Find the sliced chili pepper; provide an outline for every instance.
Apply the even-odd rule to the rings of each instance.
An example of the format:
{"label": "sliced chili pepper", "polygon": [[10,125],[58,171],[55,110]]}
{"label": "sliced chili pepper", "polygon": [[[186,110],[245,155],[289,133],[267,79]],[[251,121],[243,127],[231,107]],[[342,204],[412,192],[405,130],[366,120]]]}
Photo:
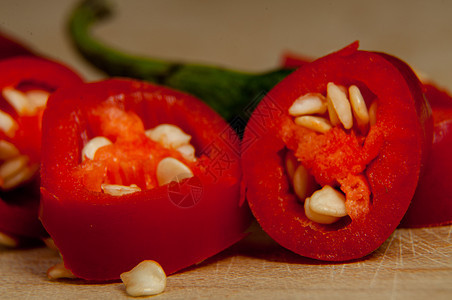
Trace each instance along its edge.
{"label": "sliced chili pepper", "polygon": [[[408,66],[399,60],[386,54],[358,50],[355,43],[342,50],[319,59],[300,68],[272,89],[257,107],[248,124],[244,137],[242,159],[247,200],[257,220],[264,230],[281,245],[301,255],[321,260],[342,261],[361,258],[378,248],[396,228],[408,208],[416,187],[422,166],[426,159],[432,136],[432,122],[428,105],[422,94],[422,86]],[[298,105],[307,99],[319,99],[325,107],[312,113],[301,113],[300,118],[293,110],[302,111]],[[353,106],[356,101],[356,88],[368,108],[370,121],[359,123],[364,120]],[[311,120],[321,120],[327,127],[319,126]],[[343,92],[344,87],[350,91]]]}
{"label": "sliced chili pepper", "polygon": [[31,57],[15,57],[0,61],[0,151],[0,232],[18,241],[34,238],[42,237],[44,233],[43,227],[38,219],[39,191],[39,172],[41,145],[41,121],[48,95],[60,87],[66,86],[81,82],[81,78],[71,70],[62,64],[46,59]]}
{"label": "sliced chili pepper", "polygon": [[429,83],[424,83],[425,94],[431,106],[434,123],[434,135],[432,149],[427,164],[425,172],[420,180],[415,194],[409,209],[401,223],[401,227],[427,227],[432,226],[447,225],[452,223],[452,189],[450,185],[452,181],[452,175],[450,171],[452,168],[452,162],[450,159],[450,151],[452,148],[452,98],[447,91],[439,89],[435,84]]}
{"label": "sliced chili pepper", "polygon": [[[426,81],[423,83],[425,95],[431,107],[434,124],[434,135],[432,147],[424,173],[419,181],[417,189],[409,208],[405,216],[401,222],[400,227],[410,228],[419,227],[425,227],[445,225],[452,223],[452,192],[449,184],[452,180],[449,170],[451,169],[449,156],[452,143],[452,98],[448,92],[439,88],[435,83]],[[282,61],[282,65],[289,68],[300,67],[313,60],[303,56],[288,52],[283,54]]]}
{"label": "sliced chili pepper", "polygon": [[[206,105],[192,96],[151,84],[132,80],[112,79],[59,90],[51,96],[43,120],[43,143],[47,146],[42,158],[41,220],[61,253],[66,267],[78,277],[95,280],[118,279],[120,274],[131,269],[141,261],[149,259],[157,261],[170,274],[210,257],[241,239],[251,220],[249,208],[240,197],[241,171],[238,151],[239,139],[223,119]],[[153,135],[162,124],[179,128],[183,140],[191,136],[190,144],[195,150],[195,157],[172,144]],[[162,181],[164,163],[179,165],[183,173],[189,174],[179,181]],[[92,146],[95,138],[97,145],[93,155]]]}

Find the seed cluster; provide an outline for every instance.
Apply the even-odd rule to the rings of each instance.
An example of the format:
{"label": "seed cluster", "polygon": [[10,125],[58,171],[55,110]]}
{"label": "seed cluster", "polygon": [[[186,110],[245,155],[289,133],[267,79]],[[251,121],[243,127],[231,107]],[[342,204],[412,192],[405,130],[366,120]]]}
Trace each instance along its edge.
{"label": "seed cluster", "polygon": [[[356,123],[356,129],[364,132],[372,125],[376,124],[376,102],[372,103],[369,110],[360,90],[356,85],[352,85],[348,88],[329,81],[326,88],[326,96],[319,93],[308,93],[295,100],[289,109],[289,115],[293,116],[295,124],[312,130],[321,134],[325,133],[335,126],[342,126],[345,130],[350,130],[354,128],[354,119]],[[294,192],[298,199],[304,203],[304,208],[306,217],[314,222],[322,224],[330,224],[336,222],[341,218],[348,215],[345,204],[346,198],[343,193],[328,185],[323,186],[321,189],[315,190],[318,188],[314,178],[309,172],[298,160],[292,152],[288,151],[285,157],[286,169],[293,187]]]}
{"label": "seed cluster", "polygon": [[[177,126],[170,124],[161,124],[153,128],[145,131],[145,135],[150,139],[162,145],[164,148],[176,150],[188,161],[196,161],[195,148],[190,144],[191,136],[187,134]],[[171,157],[166,157],[159,162],[156,169],[156,175],[159,186],[165,185],[175,180],[180,180],[193,177],[193,173],[189,167],[178,159]],[[86,159],[94,159],[97,150],[112,143],[109,139],[103,136],[97,136],[86,143],[82,150],[82,161]],[[101,188],[103,192],[115,196],[119,196],[133,193],[141,191],[140,187],[134,184],[128,186],[116,184],[102,184]]]}
{"label": "seed cluster", "polygon": [[[0,187],[4,190],[12,189],[29,180],[39,169],[39,163],[30,164],[28,155],[21,154],[18,148],[12,142],[2,139],[0,142]],[[6,101],[15,111],[19,117],[24,116],[33,116],[41,109],[45,107],[49,94],[48,92],[40,90],[32,90],[27,92],[23,92],[10,87],[6,87],[1,92],[3,97]],[[7,138],[13,138],[20,126],[11,115],[4,111],[0,110],[0,130],[4,133]]]}

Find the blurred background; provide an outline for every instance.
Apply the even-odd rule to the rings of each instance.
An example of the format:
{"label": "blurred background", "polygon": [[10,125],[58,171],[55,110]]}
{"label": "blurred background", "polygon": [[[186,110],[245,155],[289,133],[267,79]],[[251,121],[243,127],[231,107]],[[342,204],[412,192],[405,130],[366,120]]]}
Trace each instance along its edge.
{"label": "blurred background", "polygon": [[[96,27],[95,34],[111,45],[136,54],[182,61],[199,62],[249,71],[264,71],[279,66],[282,52],[291,51],[313,57],[318,57],[339,49],[356,40],[360,40],[361,49],[383,51],[401,58],[442,86],[452,90],[452,1],[442,0],[405,0],[361,1],[357,0],[339,1],[328,0],[306,1],[270,0],[220,1],[194,0],[190,1],[176,0],[111,0],[116,12],[114,17]],[[72,47],[67,34],[67,20],[71,10],[78,0],[0,0],[0,30],[14,36],[32,48],[45,55],[63,62],[80,72],[89,80],[103,78],[102,74],[85,63]]]}

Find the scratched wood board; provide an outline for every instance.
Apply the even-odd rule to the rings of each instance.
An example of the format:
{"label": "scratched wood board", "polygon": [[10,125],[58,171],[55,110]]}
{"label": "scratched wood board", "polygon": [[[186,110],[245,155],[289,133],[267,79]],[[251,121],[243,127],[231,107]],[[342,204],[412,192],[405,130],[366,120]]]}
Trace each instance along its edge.
{"label": "scratched wood board", "polygon": [[[295,298],[318,299],[396,299],[452,299],[452,226],[417,229],[397,229],[386,242],[372,254],[359,261],[344,263],[326,263],[304,258],[284,249],[275,243],[256,227],[250,236],[231,248],[193,267],[168,277],[166,290],[157,299],[186,299],[191,298],[202,299],[223,298],[246,299],[282,299]],[[51,250],[44,248],[18,250],[0,249],[0,299],[123,299],[127,297],[122,282],[106,283],[91,283],[80,280],[51,281],[46,278],[46,269],[60,261],[59,256]]]}

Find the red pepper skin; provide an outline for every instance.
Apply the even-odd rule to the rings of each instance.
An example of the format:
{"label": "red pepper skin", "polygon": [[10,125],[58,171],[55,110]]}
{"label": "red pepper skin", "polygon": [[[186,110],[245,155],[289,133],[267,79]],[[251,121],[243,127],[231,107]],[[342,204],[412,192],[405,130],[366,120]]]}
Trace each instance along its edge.
{"label": "red pepper skin", "polygon": [[20,43],[10,36],[9,36],[4,33],[0,32],[0,59],[3,59],[15,56],[20,56],[29,55],[34,56],[35,54],[29,49]]}
{"label": "red pepper skin", "polygon": [[[43,120],[43,142],[47,150],[42,154],[41,209],[41,221],[62,254],[65,265],[78,277],[90,280],[109,280],[118,279],[121,273],[129,270],[143,260],[150,259],[158,261],[168,275],[203,260],[221,251],[243,238],[251,220],[251,214],[245,200],[240,198],[241,174],[239,151],[239,140],[233,131],[222,118],[205,104],[193,97],[180,92],[138,81],[112,79],[59,90],[51,96]],[[80,162],[83,136],[88,132],[87,118],[94,107],[106,102],[135,113],[142,119],[146,129],[162,123],[175,124],[191,135],[196,150],[211,149],[203,152],[214,162],[206,167],[206,171],[195,174],[202,184],[202,196],[196,204],[190,207],[179,207],[172,203],[167,185],[119,197],[88,191],[77,177],[71,175],[74,169]],[[215,157],[224,159],[228,158],[228,165],[222,165],[220,160],[214,161]]]}
{"label": "red pepper skin", "polygon": [[[23,242],[30,238],[34,239],[44,236],[45,232],[38,218],[39,196],[39,171],[29,182],[12,190],[0,191],[0,231]],[[30,87],[39,88],[52,92],[58,88],[82,82],[80,76],[67,67],[57,62],[41,58],[31,57],[17,57],[0,60],[0,89],[7,87],[17,87],[25,84]],[[24,154],[28,155],[31,163],[40,163],[41,135],[41,124],[42,112],[34,116],[24,117],[19,117],[0,95],[0,108],[11,114],[20,127],[12,138],[0,133],[0,138],[12,142]]]}
{"label": "red pepper skin", "polygon": [[450,184],[452,181],[452,161],[450,158],[450,152],[452,148],[452,98],[448,92],[440,89],[435,85],[427,82],[424,86],[426,96],[431,106],[434,123],[434,135],[431,153],[428,159],[426,169],[419,183],[410,207],[400,225],[402,227],[410,228],[417,227],[426,227],[447,225],[452,223],[452,188]]}
{"label": "red pepper skin", "polygon": [[[428,104],[423,97],[421,85],[410,70],[403,63],[395,59],[388,60],[386,55],[358,50],[356,43],[340,51],[329,55],[301,67],[272,89],[258,106],[249,122],[243,139],[247,147],[242,149],[242,160],[247,198],[252,212],[263,229],[277,242],[284,247],[303,256],[321,260],[334,261],[344,261],[361,258],[378,248],[396,228],[408,208],[416,187],[422,165],[431,136],[432,119],[429,115]],[[296,98],[309,92],[324,92],[329,81],[345,85],[359,84],[368,88],[379,100],[376,126],[381,129],[384,135],[384,141],[380,149],[371,149],[378,152],[378,156],[367,166],[365,173],[373,196],[369,212],[349,221],[328,227],[314,223],[305,217],[303,208],[291,190],[281,155],[286,146],[282,140],[281,126],[292,119],[286,112]],[[273,118],[268,117],[271,110]]]}

